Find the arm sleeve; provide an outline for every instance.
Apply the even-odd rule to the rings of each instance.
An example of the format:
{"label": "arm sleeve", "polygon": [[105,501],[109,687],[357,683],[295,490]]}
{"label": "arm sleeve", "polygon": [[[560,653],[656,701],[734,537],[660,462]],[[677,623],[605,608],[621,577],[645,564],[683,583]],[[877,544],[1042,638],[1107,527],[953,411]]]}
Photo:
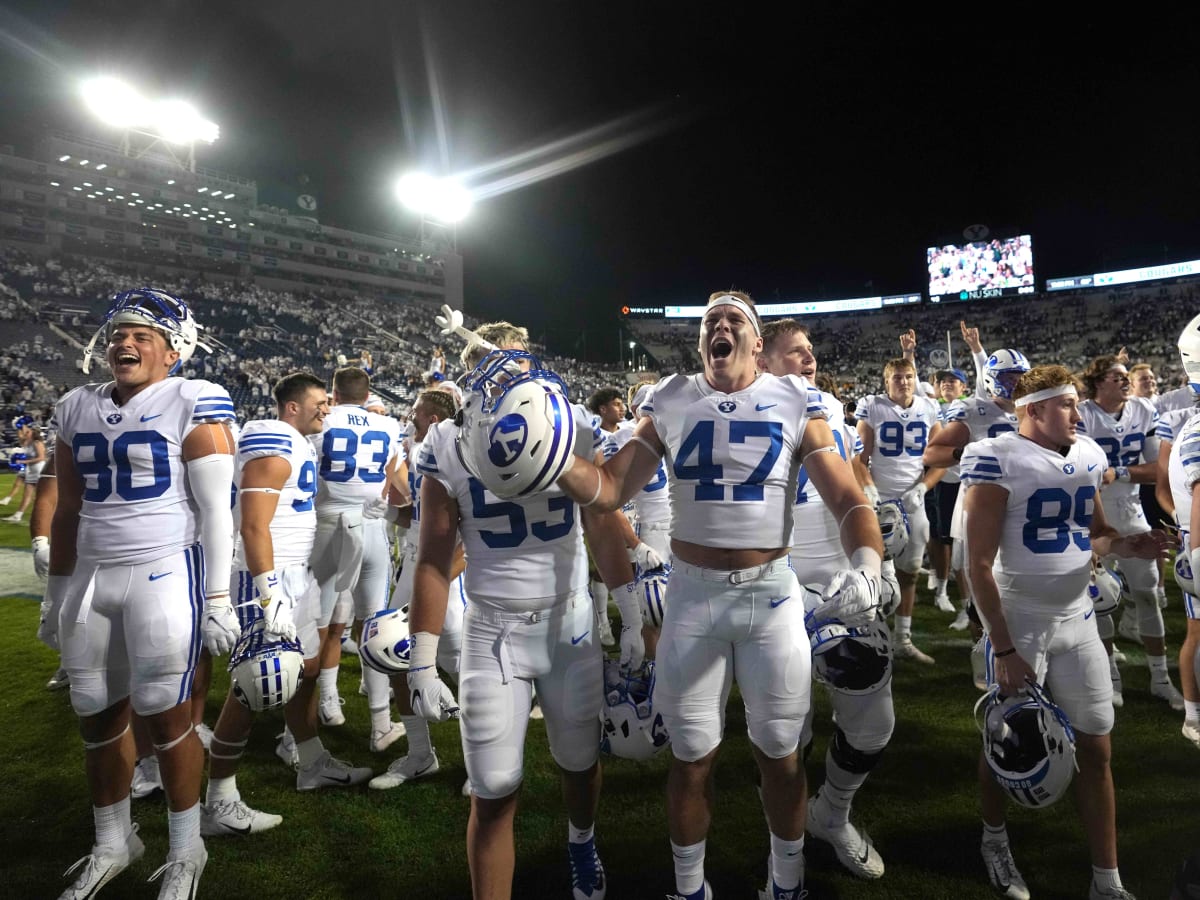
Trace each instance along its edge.
{"label": "arm sleeve", "polygon": [[216,453],[188,461],[186,465],[192,495],[199,509],[201,541],[205,562],[205,592],[207,596],[228,592],[233,555],[234,535],[231,496],[235,461],[231,455]]}

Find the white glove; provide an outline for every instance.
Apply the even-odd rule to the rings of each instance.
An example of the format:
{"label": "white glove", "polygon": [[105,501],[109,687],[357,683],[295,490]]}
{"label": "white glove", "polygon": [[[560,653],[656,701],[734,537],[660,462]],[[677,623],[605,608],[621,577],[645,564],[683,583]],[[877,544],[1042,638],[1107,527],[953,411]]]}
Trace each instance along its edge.
{"label": "white glove", "polygon": [[377,519],[385,517],[390,509],[386,498],[382,497],[378,497],[374,499],[364,501],[363,506],[363,519]]}
{"label": "white glove", "polygon": [[435,666],[425,666],[418,669],[410,669],[407,675],[407,681],[413,713],[435,723],[459,717],[460,709],[451,690],[441,679]]}
{"label": "white glove", "polygon": [[660,557],[654,549],[644,542],[641,542],[629,552],[630,561],[643,571],[659,568],[664,564],[664,560]]}
{"label": "white glove", "polygon": [[39,536],[32,539],[33,560],[35,573],[38,578],[43,579],[48,578],[50,551],[49,538],[44,536]]}
{"label": "white glove", "polygon": [[661,628],[665,609],[666,588],[671,570],[669,563],[642,571],[636,580],[637,590],[641,600],[641,611],[643,624],[657,629]]}
{"label": "white glove", "polygon": [[881,577],[880,604],[880,613],[886,618],[890,617],[898,608],[901,598],[900,588],[894,566],[886,563]]}
{"label": "white glove", "polygon": [[37,633],[38,639],[51,649],[57,651],[61,648],[58,637],[59,621],[59,614],[65,599],[66,591],[70,576],[61,575],[49,576],[40,611],[40,618]]}
{"label": "white glove", "polygon": [[918,510],[922,509],[927,489],[923,482],[918,481],[911,489],[902,496],[901,501],[906,511],[910,514],[915,514]]}
{"label": "white glove", "polygon": [[458,329],[463,326],[463,315],[461,311],[453,309],[445,303],[441,308],[441,315],[435,316],[435,322],[441,329],[441,334],[446,336],[456,333]]}
{"label": "white glove", "polygon": [[272,569],[254,576],[254,582],[259,602],[263,609],[264,629],[283,640],[290,641],[295,640],[297,632],[292,615],[292,602],[280,588],[277,573]]}
{"label": "white glove", "polygon": [[240,635],[240,627],[228,592],[207,597],[205,601],[202,631],[205,646],[213,657],[226,655],[233,649]]}
{"label": "white glove", "polygon": [[881,500],[877,487],[873,484],[867,484],[863,489],[865,495],[869,503],[877,508]]}
{"label": "white glove", "polygon": [[641,591],[636,580],[612,591],[613,596],[621,615],[621,632],[619,637],[620,655],[620,663],[623,668],[634,669],[640,668],[645,659],[645,651],[644,640],[641,632],[642,624],[642,603],[640,599]]}
{"label": "white glove", "polygon": [[832,577],[822,596],[824,602],[815,610],[815,620],[820,621],[838,620],[849,628],[865,627],[874,620],[879,605],[880,591],[879,577],[866,568],[839,570]]}

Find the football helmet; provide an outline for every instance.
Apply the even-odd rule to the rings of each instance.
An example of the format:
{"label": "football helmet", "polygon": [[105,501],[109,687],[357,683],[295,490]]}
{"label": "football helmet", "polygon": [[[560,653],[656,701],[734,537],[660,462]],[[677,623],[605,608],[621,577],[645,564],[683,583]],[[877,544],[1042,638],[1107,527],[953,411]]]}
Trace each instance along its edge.
{"label": "football helmet", "polygon": [[282,640],[275,636],[267,637],[264,620],[259,619],[242,634],[231,653],[228,667],[234,696],[247,708],[256,711],[280,707],[291,699],[303,677],[304,660],[301,646],[298,640]]}
{"label": "football helmet", "polygon": [[1066,714],[1054,704],[1043,687],[1030,683],[1023,694],[1006,698],[1001,696],[996,686],[982,696],[975,706],[976,721],[982,735],[984,756],[995,780],[1015,802],[1026,807],[1040,809],[1052,805],[1063,795],[1070,783],[1075,769],[1075,736]]}
{"label": "football helmet", "polygon": [[143,325],[156,329],[164,335],[169,347],[179,353],[179,358],[167,374],[175,375],[199,347],[207,351],[211,348],[199,339],[200,326],[196,323],[186,302],[158,289],[144,287],[123,292],[115,296],[100,327],[93,336],[84,351],[81,367],[85,375],[90,369],[93,349],[102,337],[107,341],[114,327],[121,324]]}
{"label": "football helmet", "polygon": [[1094,565],[1087,590],[1096,615],[1112,615],[1120,605],[1121,597],[1121,584],[1117,577],[1106,567],[1102,565]]}
{"label": "football helmet", "polygon": [[898,608],[901,600],[901,593],[894,565],[883,567],[880,584],[880,598],[879,613],[885,618],[892,616]]}
{"label": "football helmet", "polygon": [[602,715],[601,750],[617,757],[639,761],[648,760],[658,754],[670,741],[661,713],[652,706],[655,677],[653,661],[647,661],[640,668],[630,671],[623,670],[618,660],[610,659],[604,663],[605,705]]}
{"label": "football helmet", "polygon": [[876,508],[884,549],[884,560],[890,560],[898,557],[904,552],[909,540],[910,526],[907,512],[899,499],[880,502]]}
{"label": "football helmet", "polygon": [[493,350],[466,378],[466,392],[457,447],[465,468],[498,497],[508,499],[535,494],[551,486],[567,467],[575,446],[575,421],[564,383],[558,375],[543,368],[537,357],[520,350]]}
{"label": "football helmet", "polygon": [[1189,385],[1194,393],[1200,394],[1200,314],[1187,322],[1178,340],[1178,347],[1183,367],[1187,376]]}
{"label": "football helmet", "polygon": [[1002,377],[1011,374],[1019,375],[1029,371],[1031,367],[1026,357],[1016,349],[1001,349],[992,354],[984,365],[983,377],[985,388],[992,397],[1011,400],[1015,381]]}
{"label": "football helmet", "polygon": [[359,643],[359,652],[362,662],[371,668],[389,675],[407,672],[410,667],[411,641],[406,607],[402,609],[387,609],[376,612],[363,621]]}
{"label": "football helmet", "polygon": [[892,675],[890,629],[882,618],[878,617],[866,627],[847,629],[842,625],[840,637],[827,623],[810,635],[813,673],[818,680],[843,694],[862,695],[875,692],[888,683]]}

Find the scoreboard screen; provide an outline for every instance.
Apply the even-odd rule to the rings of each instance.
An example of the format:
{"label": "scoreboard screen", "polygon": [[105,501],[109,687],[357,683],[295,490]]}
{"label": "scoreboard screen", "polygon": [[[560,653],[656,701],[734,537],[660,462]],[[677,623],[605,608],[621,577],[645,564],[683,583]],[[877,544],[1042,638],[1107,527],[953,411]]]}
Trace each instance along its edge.
{"label": "scoreboard screen", "polygon": [[1028,234],[959,245],[948,245],[927,248],[927,267],[930,279],[929,298],[932,303],[979,300],[1013,295],[1035,293],[1034,272],[1031,238]]}

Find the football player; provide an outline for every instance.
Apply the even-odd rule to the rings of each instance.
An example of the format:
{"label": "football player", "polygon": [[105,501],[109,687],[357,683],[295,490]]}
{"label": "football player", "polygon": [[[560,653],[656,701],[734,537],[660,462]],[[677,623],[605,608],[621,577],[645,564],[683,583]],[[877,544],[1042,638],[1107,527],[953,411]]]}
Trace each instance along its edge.
{"label": "football player", "polygon": [[91,349],[103,334],[112,382],[82,386],[64,396],[55,408],[58,497],[52,527],[47,610],[39,636],[61,651],[85,747],[96,831],[96,846],[70,870],[83,869],[63,898],[88,898],[145,852],[128,811],[134,752],[129,726],[130,708],[146,719],[159,761],[168,807],[169,851],[166,864],[154,874],[163,878],[159,897],[193,896],[208,857],[201,836],[200,786],[204,753],[191,721],[190,687],[200,643],[200,617],[232,619],[228,568],[232,553],[233,405],[225,389],[206,381],[171,377],[199,346],[197,326],[186,303],[159,290],[143,288],[118,294],[85,354],[84,372],[90,364]]}
{"label": "football player", "polygon": [[[882,876],[885,865],[866,832],[849,823],[850,806],[889,742],[895,720],[892,700],[890,646],[881,658],[869,660],[879,664],[879,673],[865,689],[852,691],[827,682],[836,727],[825,757],[826,780],[808,804],[806,833],[829,843],[844,866],[860,877],[871,879]],[[839,571],[851,567],[838,537],[838,522],[817,491],[808,484],[807,469],[801,468],[794,510],[795,530],[791,551],[792,565],[802,583],[824,586]],[[807,327],[790,318],[771,321],[763,326],[763,349],[759,359],[759,368],[775,376],[796,375],[816,383],[817,363]],[[860,446],[856,432],[845,423],[843,404],[834,394],[821,393],[839,453],[846,460]],[[812,739],[812,714],[810,709],[801,742],[806,748]],[[881,616],[877,625],[887,631]]]}
{"label": "football player", "polygon": [[[1045,684],[1074,727],[1078,768],[1076,795],[1092,857],[1093,874],[1089,898],[1131,900],[1132,895],[1122,887],[1117,865],[1114,789],[1111,772],[1112,684],[1087,589],[1092,553],[1153,561],[1166,553],[1168,541],[1165,532],[1135,531],[1123,537],[1108,523],[1100,491],[1108,464],[1105,453],[1094,441],[1075,432],[1081,417],[1074,377],[1062,366],[1041,366],[1022,375],[1012,393],[1019,420],[1018,431],[967,445],[960,467],[965,493],[968,575],[977,607],[989,636],[988,661],[991,682],[1003,695],[1014,696],[1028,683]],[[1029,898],[1030,894],[1013,860],[1005,825],[1004,794],[981,756],[979,771],[984,829],[981,850],[993,887],[1009,898]]]}
{"label": "football player", "polygon": [[[560,768],[568,822],[568,854],[575,900],[602,900],[606,890],[605,872],[595,847],[594,825],[600,790],[600,713],[603,703],[601,653],[588,587],[581,519],[601,571],[622,608],[622,661],[636,667],[644,653],[640,632],[640,612],[632,597],[632,569],[613,523],[579,513],[575,502],[557,488],[508,500],[497,497],[465,466],[460,425],[448,419],[430,427],[415,464],[420,477],[420,537],[410,615],[412,642],[408,687],[413,712],[437,722],[447,719],[457,704],[437,673],[438,636],[445,620],[455,550],[461,533],[469,562],[464,575],[470,602],[465,615],[460,666],[461,734],[471,793],[467,846],[473,895],[480,898],[509,898],[515,861],[513,825],[523,768],[523,747],[530,716],[532,689],[536,686],[552,755]],[[495,385],[512,374],[512,365],[529,366],[501,353],[528,347],[528,332],[505,321],[477,328],[478,336],[498,349],[472,372],[486,391],[482,370],[496,364]],[[600,442],[583,407],[571,406],[577,441],[566,457],[590,466]],[[463,353],[463,365],[471,370],[485,355],[484,347],[471,343]],[[467,402],[479,403],[478,390]]]}
{"label": "football player", "polygon": [[800,464],[832,513],[850,566],[831,576],[818,615],[854,626],[873,621],[879,601],[882,543],[876,517],[837,448],[820,395],[799,378],[757,373],[757,357],[762,349],[761,324],[749,296],[741,291],[711,294],[701,323],[699,349],[705,367],[702,375],[673,375],[657,384],[629,443],[600,469],[578,461],[558,480],[571,497],[590,508],[616,510],[653,477],[664,455],[671,469],[673,567],[658,655],[656,699],[670,733],[673,758],[668,782],[667,813],[678,897],[700,900],[713,896],[704,874],[705,843],[712,814],[714,766],[724,728],[724,706],[735,677],[741,690],[753,752],[760,771],[771,845],[769,895],[776,900],[803,896],[803,847],[807,790],[798,744],[810,703],[810,653],[799,583],[788,561]]}
{"label": "football player", "polygon": [[[1104,492],[1112,525],[1122,535],[1149,532],[1150,528],[1141,506],[1138,484],[1155,482],[1156,465],[1141,461],[1147,440],[1154,436],[1158,415],[1150,401],[1132,396],[1127,369],[1114,356],[1101,356],[1092,360],[1081,375],[1089,398],[1080,404],[1080,433],[1090,436],[1106,453],[1110,474]],[[1150,694],[1169,703],[1172,709],[1183,711],[1183,697],[1170,681],[1165,653],[1165,630],[1157,593],[1158,573],[1154,562],[1143,559],[1120,560],[1120,566],[1150,670]],[[1110,671],[1114,688],[1114,703],[1119,706],[1123,703],[1121,676],[1111,652],[1113,633],[1111,615],[1097,622],[1109,651]]]}
{"label": "football player", "polygon": [[941,478],[943,469],[923,469],[922,455],[929,440],[937,436],[941,429],[937,404],[928,398],[915,396],[916,370],[911,361],[898,357],[887,363],[884,370],[885,394],[860,398],[855,414],[864,452],[854,459],[855,470],[869,497],[875,502],[899,499],[907,512],[910,528],[909,542],[900,558],[886,562],[885,568],[894,567],[902,596],[895,618],[894,656],[930,665],[935,660],[917,648],[912,641],[912,613],[916,596],[916,579],[928,537],[929,525],[924,506],[926,491]]}
{"label": "football player", "polygon": [[[325,418],[322,434],[312,436],[320,458],[316,508],[318,523],[311,564],[321,586],[321,624],[327,626],[321,649],[319,714],[322,724],[334,726],[345,723],[337,687],[342,634],[355,617],[361,620],[386,607],[391,567],[387,530],[388,497],[401,457],[400,425],[395,419],[367,411],[362,405],[368,400],[370,380],[363,368],[342,367],[333,374],[333,406]],[[390,721],[390,682],[385,674],[368,668],[363,673],[371,719],[369,746],[372,752],[381,752],[405,733],[401,724]],[[337,607],[338,594],[346,589],[352,591],[353,610]]]}
{"label": "football player", "polygon": [[[390,789],[410,781],[436,774],[440,767],[427,720],[413,712],[408,694],[406,677],[393,676],[391,680],[408,744],[408,752],[391,763],[386,771],[370,781],[369,787],[381,790]],[[462,575],[465,564],[460,544],[456,551],[451,571],[452,581],[438,647],[437,668],[456,678],[458,674],[466,596]],[[421,474],[414,466],[404,466],[408,474],[412,504],[402,566],[388,608],[405,610],[411,601],[419,542]],[[419,395],[410,413],[410,422],[413,426],[409,456],[415,462],[431,426],[442,421],[453,421],[459,408],[452,395],[441,390],[428,390]]]}
{"label": "football player", "polygon": [[[299,639],[304,655],[304,676],[283,710],[298,754],[297,789],[304,790],[358,784],[370,776],[370,769],[357,769],[332,758],[317,736],[316,681],[320,640],[312,601],[317,591],[308,563],[316,527],[313,499],[317,491],[316,454],[308,438],[320,432],[329,408],[325,384],[314,375],[302,371],[285,376],[273,387],[277,419],[248,422],[239,437],[235,481],[238,486],[235,517],[240,531],[234,558],[238,576],[238,617],[243,634],[261,619],[268,639]],[[248,739],[255,714],[234,695],[241,686],[232,683],[214,730],[207,791],[202,814],[202,833],[207,836],[244,835],[267,830],[281,824],[281,816],[254,810],[242,800],[236,785],[236,771]],[[206,623],[205,638],[213,655],[229,654],[238,635],[225,632],[218,623]]]}

